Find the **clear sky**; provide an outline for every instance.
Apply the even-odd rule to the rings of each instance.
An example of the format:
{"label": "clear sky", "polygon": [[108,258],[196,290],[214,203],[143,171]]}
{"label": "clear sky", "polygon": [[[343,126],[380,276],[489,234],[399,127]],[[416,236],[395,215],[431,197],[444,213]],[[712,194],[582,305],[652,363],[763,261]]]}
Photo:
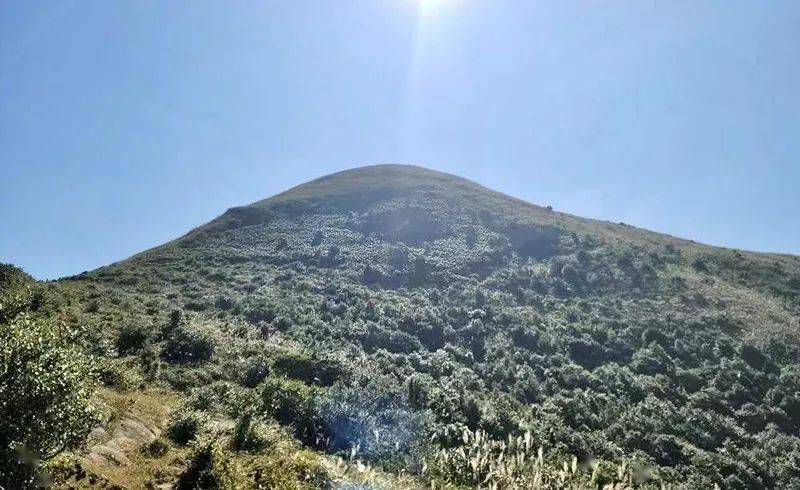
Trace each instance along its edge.
{"label": "clear sky", "polygon": [[800,1],[590,1],[470,0],[104,1],[7,1],[0,2],[0,261],[16,263],[39,278],[54,278],[101,266],[176,237],[232,207],[255,201],[321,175],[360,165],[391,162],[413,163],[465,176],[510,195],[579,215],[619,221],[716,245],[800,254]]}

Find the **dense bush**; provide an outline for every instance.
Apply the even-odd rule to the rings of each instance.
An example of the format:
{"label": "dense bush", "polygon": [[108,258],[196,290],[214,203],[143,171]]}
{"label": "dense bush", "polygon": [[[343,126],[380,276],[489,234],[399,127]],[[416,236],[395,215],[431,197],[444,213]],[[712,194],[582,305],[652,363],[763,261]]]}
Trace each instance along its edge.
{"label": "dense bush", "polygon": [[31,296],[18,289],[26,290],[29,281],[20,276],[21,272],[2,266],[0,270],[0,296],[4,302],[1,306],[3,317],[0,321],[0,485],[9,488],[28,485],[34,479],[40,461],[45,461],[65,450],[81,443],[97,420],[96,412],[91,402],[92,391],[91,374],[93,361],[77,347],[78,332],[60,323],[50,323],[35,318],[27,311],[31,306]]}
{"label": "dense bush", "polygon": [[143,379],[137,370],[127,363],[121,362],[116,359],[109,359],[105,358],[96,363],[95,368],[95,373],[99,382],[106,386],[115,388],[119,390],[129,390],[138,388],[141,386]]}
{"label": "dense bush", "polygon": [[219,445],[212,442],[205,442],[200,444],[193,450],[186,470],[179,476],[176,487],[180,490],[206,489],[217,490],[229,488],[239,488],[242,484],[241,478],[237,473],[236,468],[229,454]]}
{"label": "dense bush", "polygon": [[250,360],[242,378],[242,383],[245,387],[252,388],[256,386],[268,376],[269,372],[269,366],[266,360],[260,357]]}
{"label": "dense bush", "polygon": [[239,417],[235,426],[232,441],[232,445],[235,450],[250,452],[261,452],[276,444],[276,439],[280,438],[280,434],[276,434],[277,429],[266,425],[248,409],[246,412]]}
{"label": "dense bush", "polygon": [[169,362],[180,363],[185,363],[200,362],[208,360],[212,357],[215,347],[213,340],[208,332],[189,326],[179,325],[173,329],[162,350],[162,357]]}
{"label": "dense bush", "polygon": [[250,479],[246,484],[254,488],[303,490],[326,489],[336,488],[335,481],[328,468],[320,458],[312,452],[300,449],[278,453],[269,458],[258,458],[249,469]]}
{"label": "dense bush", "polygon": [[291,378],[300,380],[306,383],[329,386],[345,375],[346,369],[342,362],[338,360],[294,351],[279,352],[272,361],[272,369],[276,374]]}
{"label": "dense bush", "polygon": [[221,413],[236,417],[241,414],[242,410],[250,405],[255,398],[254,394],[235,383],[227,381],[214,381],[216,382],[207,383],[192,389],[186,402],[186,406],[193,409],[211,413]]}
{"label": "dense bush", "polygon": [[31,307],[33,296],[34,282],[32,278],[26,274],[20,269],[10,264],[0,263],[0,323],[7,322],[21,312],[27,310]]}
{"label": "dense bush", "polygon": [[190,410],[183,410],[176,413],[171,420],[167,429],[167,434],[171,440],[178,444],[184,445],[194,440],[202,430],[207,421],[207,417],[201,412]]}
{"label": "dense bush", "polygon": [[318,420],[315,408],[316,400],[319,390],[300,381],[279,377],[270,377],[263,381],[261,393],[262,407],[265,413],[283,424],[291,425],[299,438],[306,440],[315,440],[317,433]]}
{"label": "dense bush", "polygon": [[126,324],[121,328],[116,341],[116,348],[119,355],[122,356],[136,353],[145,347],[149,334],[146,329],[138,325],[134,325]]}

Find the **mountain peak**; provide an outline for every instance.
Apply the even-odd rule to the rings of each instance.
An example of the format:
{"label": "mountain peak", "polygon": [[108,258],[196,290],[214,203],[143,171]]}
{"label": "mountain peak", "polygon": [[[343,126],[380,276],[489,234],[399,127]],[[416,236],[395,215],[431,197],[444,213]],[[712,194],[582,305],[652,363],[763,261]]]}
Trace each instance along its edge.
{"label": "mountain peak", "polygon": [[373,194],[387,192],[394,194],[436,188],[443,192],[447,187],[466,187],[474,191],[479,190],[488,191],[490,190],[478,184],[458,176],[416,165],[400,164],[379,164],[353,168],[323,176],[292,188],[282,193],[254,204],[256,206],[286,199],[321,198],[349,193]]}
{"label": "mountain peak", "polygon": [[218,218],[188,235],[195,236],[200,232],[209,233],[262,224],[281,218],[322,214],[331,215],[356,213],[359,217],[384,213],[388,209],[406,209],[392,219],[406,219],[412,225],[419,221],[437,221],[448,230],[455,223],[482,223],[503,227],[512,223],[552,227],[558,222],[571,221],[573,218],[495,191],[462,177],[415,165],[381,164],[354,168],[327,175],[299,185],[266,199],[247,205],[230,209]]}

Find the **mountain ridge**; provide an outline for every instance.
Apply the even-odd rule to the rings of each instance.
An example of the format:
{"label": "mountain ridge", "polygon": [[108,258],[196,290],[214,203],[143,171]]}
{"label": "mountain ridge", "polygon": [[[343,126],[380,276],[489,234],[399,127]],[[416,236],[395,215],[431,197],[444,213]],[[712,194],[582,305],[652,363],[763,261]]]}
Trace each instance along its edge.
{"label": "mountain ridge", "polygon": [[[690,239],[627,224],[600,219],[580,217],[521,199],[484,186],[475,181],[452,174],[427,168],[419,165],[389,163],[360,166],[328,174],[297,185],[269,197],[244,205],[230,208],[215,218],[190,230],[182,236],[133,255],[114,264],[129,260],[137,256],[184,239],[215,226],[233,215],[243,216],[249,210],[262,210],[300,199],[314,198],[321,201],[327,197],[326,190],[331,187],[338,188],[340,194],[354,194],[358,189],[345,190],[352,186],[365,187],[372,186],[382,189],[396,187],[400,181],[409,187],[408,181],[429,186],[432,180],[440,184],[494,197],[507,202],[521,210],[532,212],[540,224],[573,226],[579,231],[590,231],[606,233],[615,238],[654,241],[662,240],[683,247],[732,251],[756,256],[771,257],[800,261],[800,257],[794,254],[757,251],[707,244]],[[347,180],[357,180],[357,184]]]}

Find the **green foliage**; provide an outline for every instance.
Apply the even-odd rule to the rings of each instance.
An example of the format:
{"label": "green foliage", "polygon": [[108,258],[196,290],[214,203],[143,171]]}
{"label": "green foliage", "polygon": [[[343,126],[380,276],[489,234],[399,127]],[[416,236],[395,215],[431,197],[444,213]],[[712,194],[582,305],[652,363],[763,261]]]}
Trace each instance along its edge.
{"label": "green foliage", "polygon": [[128,363],[121,362],[118,360],[105,358],[96,363],[95,370],[98,379],[103,385],[115,388],[119,390],[128,390],[135,389],[141,386],[143,380],[139,372]]}
{"label": "green foliage", "polygon": [[171,440],[180,445],[184,445],[196,439],[208,421],[204,413],[192,410],[183,410],[176,413],[171,420],[167,429],[167,434]]}
{"label": "green foliage", "polygon": [[260,357],[250,360],[245,372],[242,381],[242,383],[245,387],[252,388],[256,386],[268,376],[269,372],[269,366],[266,360]]}
{"label": "green foliage", "polygon": [[335,359],[331,359],[294,351],[279,352],[272,361],[272,369],[276,374],[291,378],[300,380],[306,383],[327,386],[331,385],[346,374],[345,368],[341,362]]}
{"label": "green foliage", "polygon": [[0,271],[3,318],[0,322],[0,485],[8,487],[30,481],[40,461],[49,459],[64,450],[80,444],[98,418],[90,400],[93,392],[90,378],[93,362],[75,345],[79,332],[61,323],[52,323],[36,318],[26,311],[31,305],[31,296],[18,291],[27,289],[27,281],[18,277],[19,272],[3,266]]}
{"label": "green foliage", "polygon": [[162,357],[167,361],[175,363],[191,363],[207,361],[211,358],[214,352],[215,346],[214,342],[209,333],[195,327],[183,325],[178,325],[171,331],[162,351]]}
{"label": "green foliage", "polygon": [[179,476],[176,487],[181,490],[207,489],[212,490],[232,488],[239,488],[241,484],[241,478],[237,473],[235,465],[227,451],[219,445],[208,441],[197,445],[192,452],[187,469]]}
{"label": "green foliage", "polygon": [[317,455],[305,450],[293,450],[295,451],[278,453],[269,458],[258,458],[250,465],[249,473],[253,479],[248,484],[254,488],[297,490],[327,489],[334,488],[334,479],[327,468]]}
{"label": "green foliage", "polygon": [[116,348],[119,355],[122,356],[136,353],[144,348],[147,342],[149,334],[146,329],[138,325],[124,324],[120,331],[116,341]]}
{"label": "green foliage", "polygon": [[305,440],[313,440],[317,433],[317,420],[315,408],[316,398],[319,394],[319,390],[298,380],[275,377],[269,377],[263,382],[261,391],[262,407],[265,413],[282,423],[292,426],[297,436]]}
{"label": "green foliage", "polygon": [[164,456],[169,450],[170,446],[169,442],[163,437],[158,437],[143,447],[140,451],[150,457],[156,458]]}
{"label": "green foliage", "polygon": [[217,381],[192,389],[187,400],[187,407],[196,410],[208,413],[217,413],[232,417],[238,417],[245,410],[252,407],[258,397],[254,390],[248,390],[232,382],[226,381]]}
{"label": "green foliage", "polygon": [[236,450],[250,452],[261,452],[275,445],[282,434],[276,434],[276,428],[268,426],[264,423],[250,411],[248,409],[237,421],[232,440],[232,447]]}
{"label": "green foliage", "polygon": [[33,290],[34,282],[31,277],[26,274],[20,269],[10,264],[0,263],[0,323],[8,321],[20,313],[30,308],[33,297]]}

